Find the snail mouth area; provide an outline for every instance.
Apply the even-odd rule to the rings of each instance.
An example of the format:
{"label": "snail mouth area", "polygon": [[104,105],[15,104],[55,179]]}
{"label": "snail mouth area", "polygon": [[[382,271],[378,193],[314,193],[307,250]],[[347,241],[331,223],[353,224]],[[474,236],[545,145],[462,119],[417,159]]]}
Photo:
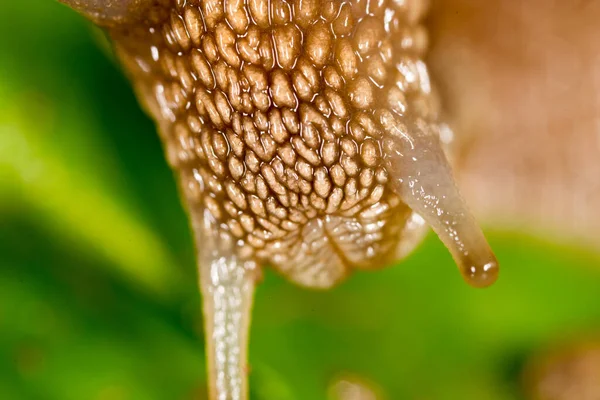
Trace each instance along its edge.
{"label": "snail mouth area", "polygon": [[412,250],[421,240],[425,232],[424,223],[419,218],[415,219],[409,209],[402,203],[392,209],[386,203],[378,203],[366,209],[357,217],[326,216],[312,219],[296,232],[291,233],[283,239],[270,243],[263,249],[257,251],[258,257],[266,259],[273,268],[298,285],[315,289],[328,289],[346,278],[353,270],[367,270],[383,268]]}

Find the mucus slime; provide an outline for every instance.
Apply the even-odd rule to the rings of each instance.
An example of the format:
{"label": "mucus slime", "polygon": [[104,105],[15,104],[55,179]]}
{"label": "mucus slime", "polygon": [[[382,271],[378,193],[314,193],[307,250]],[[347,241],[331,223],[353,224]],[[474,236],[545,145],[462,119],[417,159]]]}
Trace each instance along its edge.
{"label": "mucus slime", "polygon": [[441,141],[438,103],[423,59],[427,46],[427,33],[420,23],[426,8],[423,0],[62,0],[105,29],[142,105],[156,122],[169,163],[176,173],[195,236],[207,342],[210,399],[247,399],[247,343],[253,292],[263,266],[268,264],[294,283],[311,288],[328,288],[344,279],[353,269],[378,269],[406,255],[422,239],[425,222],[432,227],[452,254],[465,280],[476,288],[490,285],[497,278],[498,263],[457,189]]}

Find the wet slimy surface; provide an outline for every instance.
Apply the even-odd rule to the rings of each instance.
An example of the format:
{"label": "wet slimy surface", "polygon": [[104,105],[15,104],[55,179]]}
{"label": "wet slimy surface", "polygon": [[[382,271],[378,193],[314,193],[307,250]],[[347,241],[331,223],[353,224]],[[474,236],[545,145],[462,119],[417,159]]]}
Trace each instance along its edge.
{"label": "wet slimy surface", "polygon": [[421,121],[410,125],[405,125],[394,135],[390,135],[384,139],[387,149],[386,153],[391,175],[401,177],[392,181],[396,191],[407,205],[425,219],[449,249],[465,280],[474,287],[485,287],[495,282],[498,272],[498,262],[489,247],[481,230],[471,215],[454,182],[451,170],[438,140],[439,134]]}
{"label": "wet slimy surface", "polygon": [[[426,199],[409,196],[394,183],[407,177],[408,167],[420,171],[422,177],[454,187],[437,139],[438,106],[422,59],[427,45],[426,33],[419,23],[424,7],[391,1],[255,1],[247,2],[195,1],[175,2],[153,17],[156,21],[111,29],[111,35],[144,103],[159,123],[169,162],[177,170],[192,218],[203,218],[205,209],[219,229],[237,239],[233,250],[242,259],[269,264],[300,285],[327,288],[345,277],[351,269],[378,268],[397,258],[399,243],[406,246],[403,235],[417,244],[420,235],[405,231],[414,210],[425,211]],[[483,238],[464,207],[455,190],[445,190],[439,210],[451,204],[454,210],[443,215],[445,229],[436,229],[454,255],[468,281],[483,287],[495,279],[495,263]],[[406,163],[396,141],[383,143],[409,120],[428,127],[431,137],[426,145],[440,156],[425,162]],[[434,227],[441,217],[424,211],[425,220]],[[420,143],[409,157],[429,154]],[[383,156],[397,160],[390,169]]]}
{"label": "wet slimy surface", "polygon": [[[497,262],[458,192],[440,140],[439,107],[423,57],[427,48],[427,33],[420,23],[426,9],[426,1],[377,0],[118,0],[106,2],[106,16],[96,8],[91,18],[105,26],[141,101],[158,126],[168,161],[177,173],[196,238],[207,335],[211,399],[247,399],[246,370],[247,335],[253,287],[262,266],[270,265],[294,283],[313,288],[329,288],[346,277],[353,269],[379,269],[406,254],[421,240],[426,222],[432,226],[453,255],[466,280],[475,287],[487,286],[497,278]],[[94,0],[65,1],[89,16]]]}
{"label": "wet slimy surface", "polygon": [[[113,30],[112,35],[144,102],[159,122],[169,161],[180,174],[183,190],[192,216],[204,215],[200,210],[207,209],[215,224],[237,240],[234,251],[242,258],[271,264],[291,280],[309,287],[329,287],[345,277],[351,268],[378,268],[394,260],[403,229],[412,212],[389,186],[391,178],[383,162],[381,140],[387,133],[379,120],[400,120],[405,114],[433,121],[437,115],[434,100],[421,82],[429,79],[420,59],[425,49],[425,34],[408,9],[393,2],[251,1],[247,3],[218,1],[174,4],[163,24]],[[392,37],[404,38],[393,42]]]}

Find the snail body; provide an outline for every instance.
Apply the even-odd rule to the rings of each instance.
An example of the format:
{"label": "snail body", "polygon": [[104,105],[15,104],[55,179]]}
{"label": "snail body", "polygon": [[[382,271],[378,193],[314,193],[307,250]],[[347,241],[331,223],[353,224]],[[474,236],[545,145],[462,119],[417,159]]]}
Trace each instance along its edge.
{"label": "snail body", "polygon": [[[178,172],[186,204],[196,225],[209,225],[228,238],[238,258],[271,265],[291,280],[306,287],[329,288],[344,278],[350,269],[381,267],[396,258],[401,236],[418,238],[421,224],[413,223],[407,232],[402,231],[414,217],[412,211],[389,186],[390,178],[385,165],[382,138],[386,133],[379,120],[397,127],[403,111],[429,120],[436,117],[432,98],[419,80],[429,80],[420,58],[424,49],[414,33],[407,29],[405,49],[400,52],[390,38],[403,33],[405,13],[398,7],[384,3],[370,15],[371,2],[356,3],[338,2],[249,2],[248,6],[219,2],[175,5],[161,25],[138,30],[114,30],[111,35],[143,102],[158,122],[170,165]],[[405,84],[404,91],[390,81]],[[403,64],[405,72],[398,71],[396,64]],[[389,14],[387,27],[382,15]]]}
{"label": "snail body", "polygon": [[157,123],[169,164],[176,171],[195,234],[206,324],[211,399],[247,399],[246,350],[253,290],[263,265],[270,265],[294,283],[311,288],[330,288],[355,269],[377,269],[407,254],[419,241],[428,222],[450,250],[466,280],[475,286],[487,286],[496,279],[497,262],[456,188],[439,136],[446,128],[439,123],[439,110],[423,57],[427,47],[426,33],[419,23],[425,11],[424,3],[392,0],[160,0],[151,2],[142,0],[64,0],[97,23],[105,27],[144,107]]}

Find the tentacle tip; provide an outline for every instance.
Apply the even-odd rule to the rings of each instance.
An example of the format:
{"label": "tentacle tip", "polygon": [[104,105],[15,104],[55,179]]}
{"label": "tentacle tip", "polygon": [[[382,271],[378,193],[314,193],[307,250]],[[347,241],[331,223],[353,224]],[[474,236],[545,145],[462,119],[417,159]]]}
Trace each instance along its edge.
{"label": "tentacle tip", "polygon": [[478,288],[485,288],[490,286],[496,282],[499,272],[499,265],[497,260],[493,254],[490,254],[491,258],[486,262],[472,262],[475,260],[470,260],[470,262],[463,264],[463,276],[466,282],[473,287]]}

